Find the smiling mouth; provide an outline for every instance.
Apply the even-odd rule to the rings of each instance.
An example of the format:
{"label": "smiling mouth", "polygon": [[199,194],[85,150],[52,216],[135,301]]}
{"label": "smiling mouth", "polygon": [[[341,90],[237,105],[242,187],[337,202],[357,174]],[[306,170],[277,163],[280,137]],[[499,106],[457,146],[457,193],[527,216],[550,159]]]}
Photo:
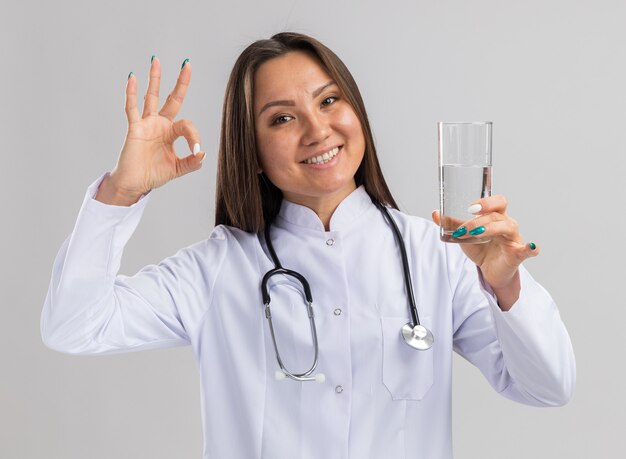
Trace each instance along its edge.
{"label": "smiling mouth", "polygon": [[338,146],[320,155],[302,161],[302,163],[307,164],[323,164],[333,159],[339,152],[341,147]]}

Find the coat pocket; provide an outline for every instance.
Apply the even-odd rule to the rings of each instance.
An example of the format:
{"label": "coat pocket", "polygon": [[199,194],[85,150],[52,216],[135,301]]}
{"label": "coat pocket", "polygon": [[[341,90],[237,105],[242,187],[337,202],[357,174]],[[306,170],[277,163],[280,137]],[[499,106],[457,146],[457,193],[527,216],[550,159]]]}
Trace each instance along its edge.
{"label": "coat pocket", "polygon": [[[391,394],[393,400],[423,400],[433,383],[433,348],[426,350],[417,350],[407,345],[400,330],[409,320],[404,317],[381,317],[383,340],[383,383]],[[421,323],[429,329],[431,325],[429,317],[420,317]]]}

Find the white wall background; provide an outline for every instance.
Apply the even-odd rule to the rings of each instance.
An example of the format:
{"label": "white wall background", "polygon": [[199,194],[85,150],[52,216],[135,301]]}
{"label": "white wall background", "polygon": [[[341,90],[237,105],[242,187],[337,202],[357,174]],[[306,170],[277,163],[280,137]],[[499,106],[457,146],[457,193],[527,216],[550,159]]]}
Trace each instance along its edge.
{"label": "white wall background", "polygon": [[[538,409],[514,404],[493,392],[476,369],[458,358],[454,367],[454,445],[456,458],[621,458],[626,416],[624,338],[626,302],[624,298],[624,166],[626,5],[623,1],[537,0],[430,0],[202,1],[26,1],[19,4],[3,0],[0,10],[0,252],[4,263],[0,264],[0,458],[200,458],[202,445],[197,372],[190,348],[101,357],[70,357],[47,350],[39,338],[39,317],[56,251],[71,230],[87,184],[114,165],[125,134],[124,89],[128,72],[133,70],[145,88],[151,54],[159,55],[163,68],[162,95],[170,91],[184,57],[192,59],[194,75],[181,116],[195,120],[208,152],[216,151],[223,93],[228,74],[239,52],[250,42],[285,29],[312,34],[332,48],[348,65],[360,86],[368,109],[385,174],[403,210],[426,217],[437,205],[436,122],[440,120],[492,120],[494,124],[494,191],[509,196],[511,214],[520,222],[524,236],[542,246],[541,256],[526,263],[532,274],[554,295],[573,340],[578,364],[578,385],[573,401],[564,408]],[[207,236],[212,226],[216,156],[209,154],[202,170],[157,190],[125,254],[122,272],[129,274]]]}

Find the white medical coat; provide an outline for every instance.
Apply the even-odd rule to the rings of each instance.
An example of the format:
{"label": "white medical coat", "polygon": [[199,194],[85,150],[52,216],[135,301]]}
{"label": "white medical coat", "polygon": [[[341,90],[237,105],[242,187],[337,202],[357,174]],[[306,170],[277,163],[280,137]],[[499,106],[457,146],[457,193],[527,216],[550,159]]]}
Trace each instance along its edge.
{"label": "white medical coat", "polygon": [[[191,344],[201,374],[204,458],[291,458],[316,459],[451,458],[451,375],[453,350],[477,366],[497,392],[518,402],[539,406],[561,405],[569,401],[575,381],[575,362],[569,337],[551,296],[520,266],[522,294],[510,311],[502,312],[476,266],[464,256],[458,245],[441,243],[437,227],[428,221],[392,210],[406,245],[420,319],[434,333],[435,343],[429,351],[415,351],[403,342],[400,329],[410,318],[399,249],[391,229],[362,186],[346,198],[334,212],[327,232],[313,210],[285,201],[272,228],[272,241],[283,265],[304,275],[311,285],[319,340],[319,371],[326,375],[326,383],[276,381],[277,362],[262,302],[260,285],[263,275],[274,266],[258,236],[225,226],[216,226],[209,238],[184,249],[156,265],[149,265],[132,277],[118,274],[123,249],[139,222],[149,195],[130,207],[108,206],[93,199],[102,177],[89,187],[74,229],[58,253],[41,319],[41,336],[48,347],[72,354],[104,354]],[[311,366],[313,356],[310,329],[299,284],[283,276],[270,281],[271,306],[281,356],[290,372],[303,372]]]}

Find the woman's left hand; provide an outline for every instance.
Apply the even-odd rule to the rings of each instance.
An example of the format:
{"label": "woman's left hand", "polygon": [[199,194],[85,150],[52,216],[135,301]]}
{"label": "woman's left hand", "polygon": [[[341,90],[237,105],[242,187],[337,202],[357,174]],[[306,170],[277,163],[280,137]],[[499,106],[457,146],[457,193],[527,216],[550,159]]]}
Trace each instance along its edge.
{"label": "woman's left hand", "polygon": [[[533,243],[524,243],[518,228],[517,222],[506,213],[507,201],[504,196],[498,195],[478,200],[472,203],[472,208],[475,218],[459,224],[457,232],[463,234],[457,238],[462,241],[473,237],[490,238],[490,242],[475,244],[460,244],[465,253],[480,269],[484,279],[491,287],[498,298],[500,307],[505,310],[509,309],[519,296],[519,277],[518,268],[521,263],[528,258],[539,254],[539,248]],[[440,224],[440,218],[439,211],[433,211],[432,218],[435,223]]]}

